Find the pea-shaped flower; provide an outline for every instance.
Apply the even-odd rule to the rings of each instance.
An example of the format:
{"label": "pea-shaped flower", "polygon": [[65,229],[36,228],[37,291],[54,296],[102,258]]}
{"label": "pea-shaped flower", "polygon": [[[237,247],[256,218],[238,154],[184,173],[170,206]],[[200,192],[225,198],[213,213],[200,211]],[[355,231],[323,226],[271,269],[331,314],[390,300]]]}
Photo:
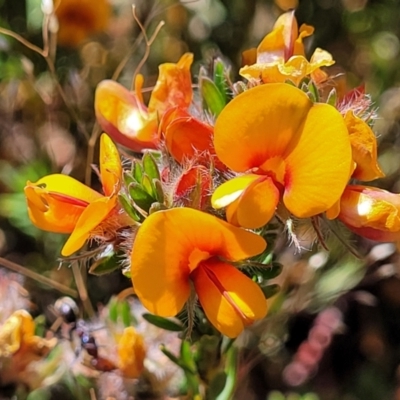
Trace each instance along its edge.
{"label": "pea-shaped flower", "polygon": [[264,317],[267,311],[267,303],[262,291],[258,285],[230,263],[246,259],[262,252],[266,246],[264,239],[253,233],[231,225],[215,216],[190,208],[174,208],[152,214],[145,220],[138,232],[133,246],[131,258],[131,275],[135,291],[144,306],[154,314],[166,317],[174,316],[179,313],[188,299],[193,287],[208,319],[220,332],[230,337],[235,337],[247,326]]}
{"label": "pea-shaped flower", "polygon": [[214,132],[214,144],[217,157],[231,169],[239,173],[244,173],[224,183],[216,189],[212,197],[212,204],[215,209],[226,207],[227,218],[230,223],[248,228],[257,228],[263,226],[271,219],[280,200],[293,215],[300,218],[312,217],[327,210],[337,202],[342,194],[353,168],[352,153],[348,131],[341,115],[335,108],[327,104],[314,103],[300,90],[288,84],[275,83],[263,85],[250,89],[239,95],[224,108],[217,119]]}

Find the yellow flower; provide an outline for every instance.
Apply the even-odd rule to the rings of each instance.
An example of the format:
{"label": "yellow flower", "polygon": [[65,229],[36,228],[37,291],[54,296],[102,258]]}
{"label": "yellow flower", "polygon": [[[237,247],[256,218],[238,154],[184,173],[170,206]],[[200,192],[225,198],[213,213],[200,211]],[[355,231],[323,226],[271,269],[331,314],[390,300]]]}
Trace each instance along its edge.
{"label": "yellow flower", "polygon": [[196,292],[200,303],[208,319],[220,332],[230,337],[236,337],[247,326],[264,317],[267,311],[267,304],[263,293],[257,284],[229,263],[242,260],[261,253],[267,247],[264,239],[253,233],[233,226],[209,214],[191,208],[175,208],[152,214],[145,220],[138,232],[133,246],[131,258],[131,275],[135,291],[144,306],[154,314],[166,317],[175,316],[183,307],[190,295],[192,286]]}
{"label": "yellow flower", "polygon": [[240,71],[240,75],[247,79],[261,79],[263,83],[292,81],[297,85],[305,77],[310,75],[316,83],[326,80],[327,74],[320,69],[320,67],[334,64],[332,57],[329,53],[321,49],[317,48],[309,61],[306,59],[304,50],[303,39],[313,34],[314,28],[308,25],[303,24],[298,31],[297,21],[294,15],[294,11],[289,11],[279,17],[274,26],[273,31],[266,36],[257,48],[246,51],[243,55],[243,60],[245,65]]}
{"label": "yellow flower", "polygon": [[340,212],[338,217],[349,229],[358,234],[369,239],[384,242],[396,242],[400,241],[400,195],[376,188],[358,185],[348,185],[346,188],[340,201]]}
{"label": "yellow flower", "polygon": [[59,28],[57,39],[59,44],[64,46],[73,47],[77,46],[90,35],[104,31],[107,27],[111,12],[110,3],[106,0],[54,0],[55,14],[58,20]]}
{"label": "yellow flower", "polygon": [[121,337],[118,341],[118,367],[124,376],[128,378],[138,378],[144,369],[144,361],[146,354],[143,337],[137,333],[134,327],[128,327],[124,329]]}
{"label": "yellow flower", "polygon": [[76,180],[66,175],[56,174],[45,176],[35,183],[28,182],[24,190],[27,201],[29,216],[34,225],[43,230],[59,233],[72,233],[62,249],[62,255],[68,256],[80,249],[93,232],[111,213],[117,206],[117,196],[121,182],[122,169],[119,155],[115,146],[109,137],[103,133],[101,137],[100,150],[100,174],[105,196],[95,191]]}
{"label": "yellow flower", "polygon": [[137,152],[147,149],[156,149],[160,140],[158,129],[158,123],[166,111],[173,107],[188,108],[192,100],[192,91],[190,69],[194,56],[190,53],[185,53],[177,63],[167,63],[159,65],[159,78],[152,92],[148,107],[144,103],[141,92],[143,83],[143,76],[137,75],[134,94],[116,82],[109,80],[102,81],[97,87],[95,95],[95,107],[96,117],[99,123],[106,132],[112,136],[115,141]]}
{"label": "yellow flower", "polygon": [[244,92],[231,101],[220,114],[216,122],[214,134],[215,151],[219,159],[234,171],[247,174],[236,177],[224,183],[216,189],[212,197],[213,208],[226,208],[228,222],[248,228],[258,228],[267,223],[272,217],[281,197],[289,212],[300,218],[307,218],[326,211],[338,201],[349,178],[353,164],[349,136],[346,126],[340,113],[330,105],[314,103],[300,90],[288,84],[278,83],[258,86]]}
{"label": "yellow flower", "polygon": [[48,340],[34,335],[35,325],[31,316],[26,310],[17,310],[10,316],[0,328],[0,373],[3,384],[14,382],[23,382],[29,386],[33,385],[37,377],[33,374],[28,372],[28,368],[31,363],[40,360],[44,358],[56,344],[57,340],[55,338]]}

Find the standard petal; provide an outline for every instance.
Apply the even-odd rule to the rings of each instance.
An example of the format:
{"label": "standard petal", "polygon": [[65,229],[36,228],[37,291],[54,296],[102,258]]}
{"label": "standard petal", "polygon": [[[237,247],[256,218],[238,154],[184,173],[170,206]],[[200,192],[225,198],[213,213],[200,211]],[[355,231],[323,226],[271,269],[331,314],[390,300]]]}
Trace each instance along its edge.
{"label": "standard petal", "polygon": [[346,126],[340,113],[334,108],[326,104],[315,104],[309,112],[303,126],[298,131],[297,137],[292,140],[283,157],[286,163],[285,190],[283,199],[286,206],[295,216],[302,218],[313,216],[325,211],[335,204],[342,194],[348,180],[352,164],[351,148]]}
{"label": "standard petal", "polygon": [[97,228],[107,217],[116,205],[116,197],[111,198],[103,197],[88,205],[78,220],[75,228],[65,244],[61,252],[62,256],[68,256],[76,252],[83,246],[90,236],[91,232]]}
{"label": "standard petal", "polygon": [[260,166],[268,159],[283,153],[296,135],[297,131],[305,119],[312,105],[306,94],[291,85],[280,83],[256,86],[246,91],[235,98],[224,108],[217,119],[214,131],[214,140],[215,150],[219,159],[234,171],[243,172]]}
{"label": "standard petal", "polygon": [[95,109],[96,117],[103,130],[109,134],[115,141],[135,151],[139,152],[146,148],[155,149],[158,143],[157,124],[157,115],[153,113],[149,113],[145,106],[139,101],[137,97],[121,85],[114,81],[108,80],[104,80],[97,86],[95,94]]}
{"label": "standard petal", "polygon": [[102,197],[100,194],[72,178],[66,175],[58,174],[53,174],[45,177],[34,183],[28,181],[24,191],[27,199],[28,211],[30,218],[34,225],[41,229],[52,232],[59,233],[68,233],[72,232],[79,218],[87,206],[93,201]]}
{"label": "standard petal", "polygon": [[185,53],[177,63],[164,63],[159,66],[159,76],[151,96],[149,103],[149,111],[155,111],[158,115],[162,116],[167,109],[178,106],[178,107],[187,108],[191,103],[193,94],[190,69],[193,59],[193,53]]}
{"label": "standard petal", "polygon": [[257,235],[231,225],[211,215],[194,209],[184,208],[176,208],[151,214],[144,222],[139,230],[134,243],[131,258],[131,275],[135,290],[144,305],[149,311],[161,316],[173,316],[179,312],[188,298],[190,290],[189,279],[190,271],[196,268],[198,263],[211,256],[219,256],[228,260],[241,260],[260,253],[265,249],[266,245],[265,241]]}
{"label": "standard petal", "polygon": [[191,274],[192,279],[201,304],[207,317],[210,321],[220,332],[229,337],[233,338],[238,336],[246,326],[250,325],[256,320],[263,318],[267,312],[267,302],[261,290],[258,285],[233,266],[217,261],[207,260],[199,265]]}
{"label": "standard petal", "polygon": [[103,133],[100,139],[100,171],[104,194],[107,196],[110,196],[118,192],[121,180],[122,173],[122,169],[120,157],[117,149],[115,145],[109,136]]}

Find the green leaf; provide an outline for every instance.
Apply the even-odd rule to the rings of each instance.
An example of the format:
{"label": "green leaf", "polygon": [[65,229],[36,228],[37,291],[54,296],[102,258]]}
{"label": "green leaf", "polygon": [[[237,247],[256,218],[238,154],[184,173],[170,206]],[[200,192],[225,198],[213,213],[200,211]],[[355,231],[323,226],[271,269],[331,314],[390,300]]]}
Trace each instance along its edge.
{"label": "green leaf", "polygon": [[128,189],[129,191],[130,196],[135,203],[142,209],[147,212],[149,209],[154,200],[152,196],[148,194],[149,193],[145,190],[143,188],[140,184],[134,182],[130,184]]}
{"label": "green leaf", "polygon": [[153,179],[152,182],[156,199],[159,203],[163,204],[165,200],[164,192],[162,184],[160,180],[158,179]]}
{"label": "green leaf", "polygon": [[99,259],[93,263],[90,267],[88,272],[93,275],[100,276],[110,273],[120,268],[121,256],[116,253],[115,254],[113,250],[111,253]]}
{"label": "green leaf", "polygon": [[147,193],[153,198],[151,199],[155,199],[155,193],[151,178],[146,174],[143,174],[142,181],[142,186]]}
{"label": "green leaf", "polygon": [[271,284],[273,285],[270,285],[262,287],[261,288],[266,298],[267,299],[277,294],[280,290],[280,286],[276,284]]}
{"label": "green leaf", "polygon": [[129,200],[127,199],[126,195],[120,193],[118,196],[119,201],[122,206],[124,210],[133,220],[137,222],[141,221],[141,217],[135,208],[131,205]]}
{"label": "green leaf", "polygon": [[118,309],[118,315],[119,315],[124,326],[127,327],[131,326],[133,322],[136,322],[132,314],[131,313],[130,307],[127,301],[122,300],[120,301],[119,301],[117,305]]}
{"label": "green leaf", "polygon": [[183,331],[184,327],[178,323],[170,319],[154,315],[149,313],[146,313],[141,316],[145,319],[145,320],[154,325],[160,328],[170,331],[179,332]]}
{"label": "green leaf", "polygon": [[144,173],[148,175],[151,180],[156,179],[160,180],[160,175],[157,164],[155,160],[150,152],[146,152],[143,157],[142,162]]}
{"label": "green leaf", "polygon": [[337,100],[337,93],[335,88],[333,88],[330,92],[327,99],[327,104],[332,105],[334,107],[336,106]]}
{"label": "green leaf", "polygon": [[226,76],[227,75],[226,68],[222,60],[218,58],[214,60],[214,74],[213,78],[214,82],[222,96],[225,103],[226,104],[228,100],[227,92],[228,88],[228,86]]}
{"label": "green leaf", "polygon": [[210,79],[206,77],[202,77],[200,81],[200,88],[202,96],[207,108],[213,115],[218,116],[219,114],[225,106],[226,102],[223,96],[216,85]]}
{"label": "green leaf", "polygon": [[143,170],[141,165],[139,161],[137,160],[135,160],[132,165],[132,175],[134,179],[135,179],[137,183],[141,183],[142,182]]}

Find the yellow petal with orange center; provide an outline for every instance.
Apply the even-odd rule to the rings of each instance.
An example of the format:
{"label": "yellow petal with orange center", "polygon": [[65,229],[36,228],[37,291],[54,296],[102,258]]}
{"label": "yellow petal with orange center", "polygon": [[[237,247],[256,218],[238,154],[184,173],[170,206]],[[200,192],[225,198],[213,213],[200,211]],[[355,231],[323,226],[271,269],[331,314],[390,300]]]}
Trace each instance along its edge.
{"label": "yellow petal with orange center", "polygon": [[100,139],[100,167],[101,179],[104,193],[107,197],[118,192],[120,185],[122,173],[122,169],[120,157],[117,149],[115,145],[109,136],[103,133]]}
{"label": "yellow petal with orange center", "polygon": [[88,204],[102,197],[99,193],[95,191],[78,181],[66,175],[58,174],[54,174],[46,176],[34,183],[28,181],[24,191],[27,199],[28,211],[30,218],[34,225],[41,229],[52,232],[59,233],[68,233],[72,232],[79,218]]}
{"label": "yellow petal with orange center", "polygon": [[243,330],[246,327],[265,316],[267,312],[267,303],[264,295],[258,285],[233,266],[219,261],[209,260],[200,264],[198,268],[190,275],[192,279],[201,304],[207,317],[214,326],[222,333],[231,338],[237,337]]}
{"label": "yellow petal with orange center", "polygon": [[286,163],[285,190],[283,199],[286,206],[295,216],[302,218],[309,217],[325,211],[334,205],[343,192],[347,183],[352,164],[351,148],[346,126],[340,113],[332,106],[325,104],[314,104],[308,113],[303,125],[299,129],[297,138],[288,147],[283,157]]}
{"label": "yellow petal with orange center", "polygon": [[218,118],[214,130],[214,145],[218,158],[230,168],[235,171],[242,172],[259,167],[270,158],[282,155],[290,143],[297,137],[297,133],[313,104],[301,90],[287,84],[276,83],[258,86],[248,90],[236,97],[223,109]]}
{"label": "yellow petal with orange center", "polygon": [[166,110],[172,107],[178,106],[186,109],[191,103],[193,94],[190,68],[193,61],[193,53],[185,53],[177,63],[164,63],[159,66],[159,76],[150,98],[148,107],[150,112],[155,112],[161,117]]}
{"label": "yellow petal with orange center", "polygon": [[107,197],[103,197],[88,205],[78,220],[76,224],[75,228],[65,244],[61,252],[62,256],[69,256],[79,250],[89,238],[92,231],[96,229],[107,217],[116,205],[116,197],[109,198]]}
{"label": "yellow petal with orange center", "polygon": [[196,268],[196,264],[209,256],[218,256],[228,260],[236,261],[244,259],[260,253],[265,249],[266,243],[260,236],[233,226],[209,214],[191,208],[177,208],[156,212],[148,217],[139,229],[133,247],[131,257],[131,275],[135,291],[145,307],[152,313],[163,316],[174,316],[180,311],[189,297],[190,289],[189,275],[192,269]]}
{"label": "yellow petal with orange center", "polygon": [[352,149],[353,159],[357,165],[355,170],[353,173],[353,177],[360,180],[367,181],[373,180],[385,176],[378,165],[377,156],[377,143],[376,138],[372,130],[368,125],[368,124],[358,117],[356,117],[352,111],[348,111],[345,116],[345,122],[349,132]]}

